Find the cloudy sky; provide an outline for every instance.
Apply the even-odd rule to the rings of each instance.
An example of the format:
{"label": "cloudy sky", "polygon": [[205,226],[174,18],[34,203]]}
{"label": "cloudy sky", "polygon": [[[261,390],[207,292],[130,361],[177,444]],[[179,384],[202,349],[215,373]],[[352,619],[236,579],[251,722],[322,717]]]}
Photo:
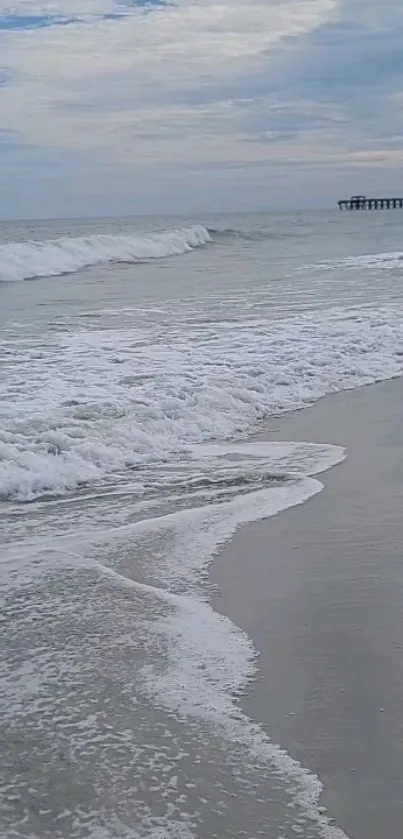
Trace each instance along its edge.
{"label": "cloudy sky", "polygon": [[340,197],[353,192],[403,193],[403,0],[174,0],[0,0],[0,217],[166,212],[330,206]]}

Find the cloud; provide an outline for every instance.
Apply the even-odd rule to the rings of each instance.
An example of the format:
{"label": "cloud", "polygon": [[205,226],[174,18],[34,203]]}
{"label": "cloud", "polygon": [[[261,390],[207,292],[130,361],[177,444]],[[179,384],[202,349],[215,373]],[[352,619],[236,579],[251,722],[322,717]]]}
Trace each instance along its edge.
{"label": "cloud", "polygon": [[[131,194],[133,209],[143,210],[144,190],[140,201],[138,184],[188,179],[189,189],[204,176],[213,185],[218,171],[226,172],[221,188],[232,196],[241,170],[254,182],[256,170],[273,184],[281,171],[283,179],[311,171],[312,182],[319,182],[314,171],[356,171],[382,171],[403,165],[402,147],[403,60],[400,46],[403,35],[403,9],[397,0],[381,3],[369,0],[261,0],[177,0],[174,4],[157,0],[54,0],[47,2],[21,0],[13,6],[0,0],[0,125],[25,151],[25,160],[54,159],[62,160],[68,184],[74,176],[79,190],[98,196],[100,179],[125,207]],[[328,176],[328,193],[332,200],[333,180]],[[57,188],[69,191],[58,179]],[[239,197],[246,196],[243,184]]]}
{"label": "cloud", "polygon": [[[132,143],[143,121],[165,133],[164,122],[181,121],[181,116],[170,103],[178,94],[196,86],[200,89],[210,84],[228,82],[251,66],[266,64],[265,53],[283,40],[306,31],[334,8],[334,0],[289,0],[287,4],[235,0],[231,5],[206,1],[197,3],[184,3],[144,16],[135,15],[125,20],[98,20],[92,24],[73,24],[62,29],[20,33],[4,45],[2,60],[19,79],[19,88],[11,90],[3,101],[13,128],[25,131],[33,142],[77,148],[105,148],[109,140],[112,149],[127,154],[127,142]],[[196,108],[203,116],[202,105],[195,104],[189,111],[190,122],[197,120]],[[165,110],[152,102],[156,97],[167,104]],[[26,106],[22,115],[18,96],[25,98]],[[116,147],[120,137],[124,144]]]}

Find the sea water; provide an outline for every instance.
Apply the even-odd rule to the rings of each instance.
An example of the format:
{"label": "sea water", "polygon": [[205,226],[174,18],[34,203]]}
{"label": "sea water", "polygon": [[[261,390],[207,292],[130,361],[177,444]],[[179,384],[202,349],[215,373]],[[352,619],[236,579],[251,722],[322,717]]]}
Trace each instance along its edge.
{"label": "sea water", "polygon": [[302,502],[323,488],[317,476],[346,455],[338,446],[263,441],[266,417],[307,406],[325,395],[401,375],[403,367],[402,214],[305,214],[1,223],[0,231],[0,626],[1,836],[37,839],[163,839],[204,839],[240,836],[286,839],[299,833],[310,839],[343,836],[320,806],[321,782],[242,714],[237,700],[256,672],[255,650],[246,635],[210,607],[208,566],[221,547],[240,526]]}

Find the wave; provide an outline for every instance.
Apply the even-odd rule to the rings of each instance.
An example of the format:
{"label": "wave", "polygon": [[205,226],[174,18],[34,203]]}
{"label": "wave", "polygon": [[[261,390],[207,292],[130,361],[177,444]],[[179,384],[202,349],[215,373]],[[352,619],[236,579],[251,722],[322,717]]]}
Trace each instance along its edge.
{"label": "wave", "polygon": [[330,271],[340,269],[391,269],[398,268],[402,269],[403,265],[403,252],[397,251],[395,252],[384,252],[347,257],[337,260],[327,260],[312,264],[301,266],[299,270],[324,271],[322,270]]}
{"label": "wave", "polygon": [[[295,231],[264,228],[249,230],[234,228],[205,227],[201,225],[188,226],[149,234],[127,235],[100,234],[77,237],[68,236],[51,239],[20,242],[10,242],[0,245],[0,282],[21,281],[44,277],[54,277],[74,273],[88,267],[111,263],[135,264],[173,256],[180,256],[200,247],[219,242],[257,242],[295,237]],[[349,257],[337,260],[327,260],[312,264],[300,266],[299,271],[330,271],[338,269],[354,269],[401,268],[403,263],[403,252],[389,252]]]}
{"label": "wave", "polygon": [[0,282],[17,281],[49,276],[58,276],[76,272],[86,267],[115,262],[135,263],[184,254],[196,248],[210,243],[212,239],[209,230],[199,224],[186,228],[180,228],[147,235],[116,235],[101,234],[83,237],[64,237],[42,241],[12,242],[0,246]]}
{"label": "wave", "polygon": [[182,332],[169,334],[159,340],[135,343],[132,328],[88,331],[42,341],[22,339],[7,345],[8,363],[0,382],[0,499],[30,500],[45,493],[63,494],[80,486],[129,476],[143,490],[143,470],[163,461],[178,464],[194,446],[213,440],[222,441],[256,427],[269,416],[311,405],[324,395],[403,375],[403,313],[392,306],[371,310],[336,309],[323,313],[305,313],[278,321],[237,323],[232,329],[227,323],[215,324],[213,331],[187,325],[185,341]]}
{"label": "wave", "polygon": [[223,239],[224,240],[231,239],[255,242],[263,241],[272,239],[277,240],[283,238],[287,238],[291,236],[295,239],[295,232],[289,233],[285,231],[280,232],[280,231],[273,229],[270,230],[266,228],[251,230],[247,231],[239,228],[220,228],[208,227],[207,229],[209,233],[214,241]]}

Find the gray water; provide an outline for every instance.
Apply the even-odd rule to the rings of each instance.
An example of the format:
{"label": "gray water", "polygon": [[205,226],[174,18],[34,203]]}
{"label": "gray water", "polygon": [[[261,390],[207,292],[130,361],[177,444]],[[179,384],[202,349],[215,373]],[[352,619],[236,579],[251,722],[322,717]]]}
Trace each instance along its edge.
{"label": "gray water", "polygon": [[245,634],[210,609],[207,570],[212,557],[241,523],[264,517],[303,500],[322,488],[315,475],[343,456],[338,447],[250,442],[269,416],[310,404],[326,394],[399,375],[403,367],[402,214],[338,214],[258,215],[187,219],[145,219],[3,223],[0,229],[0,485],[2,657],[0,671],[1,723],[1,837],[98,838],[250,836],[332,836],[331,829],[318,805],[320,783],[279,750],[238,710],[237,699],[254,673],[254,650]]}

